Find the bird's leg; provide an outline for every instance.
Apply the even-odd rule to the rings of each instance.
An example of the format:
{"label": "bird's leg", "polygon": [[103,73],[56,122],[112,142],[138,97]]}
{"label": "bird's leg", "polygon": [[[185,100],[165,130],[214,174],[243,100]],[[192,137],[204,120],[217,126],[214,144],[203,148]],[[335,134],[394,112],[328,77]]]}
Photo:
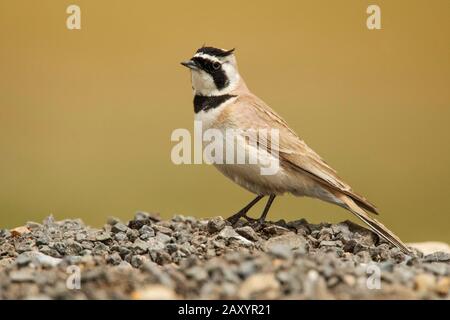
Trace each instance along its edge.
{"label": "bird's leg", "polygon": [[274,195],[270,195],[266,205],[262,214],[260,217],[257,221],[255,227],[259,228],[264,224],[266,217],[273,202],[276,196]]}
{"label": "bird's leg", "polygon": [[260,200],[264,197],[263,195],[259,195],[254,199],[237,213],[233,215],[226,219],[228,221],[232,224],[234,225],[241,217],[244,217],[249,220],[249,217],[246,216],[246,213]]}

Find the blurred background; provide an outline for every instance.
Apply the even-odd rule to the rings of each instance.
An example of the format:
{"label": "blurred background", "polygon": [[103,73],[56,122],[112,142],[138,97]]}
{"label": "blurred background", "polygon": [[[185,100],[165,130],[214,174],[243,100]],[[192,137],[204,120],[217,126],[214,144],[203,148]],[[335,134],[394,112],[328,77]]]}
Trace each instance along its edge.
{"label": "blurred background", "polygon": [[[450,242],[450,90],[450,0],[346,1],[225,1],[165,2],[96,0],[58,1],[0,1],[0,228],[16,227],[29,220],[40,221],[51,213],[58,219],[80,217],[87,223],[100,227],[110,215],[126,220],[138,210],[161,213],[166,218],[179,214],[201,217],[233,214],[251,200],[253,195],[237,186],[209,165],[175,165],[170,161],[171,133],[175,128],[193,128],[192,96],[189,73],[178,63],[188,58],[203,44],[227,48],[235,47],[240,70],[250,89],[281,114],[306,142],[339,172],[340,176],[379,207],[382,221],[406,241],[438,240]],[[316,200],[288,196],[277,199],[271,211],[270,220],[304,218],[312,222],[336,222],[350,218],[350,214],[339,208]],[[81,30],[67,30],[65,9],[73,2],[81,7]],[[374,2],[381,7],[382,30],[368,30],[366,8]],[[263,203],[250,213],[259,216]]]}

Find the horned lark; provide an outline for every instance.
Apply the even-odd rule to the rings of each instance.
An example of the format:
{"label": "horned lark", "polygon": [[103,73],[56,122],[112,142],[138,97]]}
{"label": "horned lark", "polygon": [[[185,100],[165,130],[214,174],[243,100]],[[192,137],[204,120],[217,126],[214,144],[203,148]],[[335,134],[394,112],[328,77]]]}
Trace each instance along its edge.
{"label": "horned lark", "polygon": [[[290,193],[296,196],[308,196],[332,203],[349,210],[365,223],[377,234],[406,253],[411,252],[399,238],[378,221],[369,216],[366,211],[377,214],[377,208],[362,196],[354,192],[321,157],[305,144],[279,115],[248,89],[238,70],[234,50],[227,50],[211,47],[203,47],[198,49],[192,58],[181,64],[190,69],[192,85],[194,93],[194,110],[196,120],[201,121],[204,128],[212,128],[224,131],[231,128],[236,129],[278,129],[279,136],[277,160],[280,165],[276,173],[272,175],[262,175],[256,169],[259,164],[227,164],[219,163],[215,165],[219,171],[239,185],[257,195],[252,201],[237,213],[227,219],[234,224],[242,217],[255,221],[247,216],[247,212],[263,197],[268,196],[268,200],[260,218],[256,220],[260,225],[264,222],[268,212],[276,196],[286,193]],[[254,145],[247,144],[242,140],[238,148],[252,149]],[[267,153],[266,157],[271,157],[272,153]]]}

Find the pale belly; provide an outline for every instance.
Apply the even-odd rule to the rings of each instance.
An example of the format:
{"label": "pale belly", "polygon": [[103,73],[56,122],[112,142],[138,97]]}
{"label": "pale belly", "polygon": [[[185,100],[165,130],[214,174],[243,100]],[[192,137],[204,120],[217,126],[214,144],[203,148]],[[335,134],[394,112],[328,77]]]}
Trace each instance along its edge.
{"label": "pale belly", "polygon": [[[251,192],[260,195],[281,195],[285,193],[291,193],[297,196],[307,196],[321,199],[326,201],[335,203],[336,199],[331,193],[306,174],[288,167],[284,166],[278,156],[272,154],[263,148],[255,147],[254,144],[249,145],[245,138],[239,137],[232,139],[227,138],[226,130],[230,127],[218,126],[215,122],[214,112],[220,112],[220,110],[214,110],[206,115],[198,114],[195,119],[203,121],[203,130],[213,129],[221,132],[223,140],[221,161],[210,161],[220,172],[237,184]],[[248,162],[238,164],[235,156],[234,162],[225,161],[233,156],[227,157],[227,146],[233,142],[233,155],[241,154],[245,154],[247,159],[251,157],[262,160],[252,164]],[[271,174],[266,174],[262,174],[264,168],[267,173],[267,168],[277,168],[277,170],[269,170]],[[207,148],[210,142],[203,141],[203,149]]]}

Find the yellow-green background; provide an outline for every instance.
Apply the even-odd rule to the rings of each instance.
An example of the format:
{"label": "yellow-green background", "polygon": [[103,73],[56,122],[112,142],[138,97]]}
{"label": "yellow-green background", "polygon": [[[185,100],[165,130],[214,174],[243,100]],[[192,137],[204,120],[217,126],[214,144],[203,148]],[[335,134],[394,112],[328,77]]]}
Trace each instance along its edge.
{"label": "yellow-green background", "polygon": [[[138,1],[86,0],[68,1],[42,0],[38,1],[0,0],[0,227],[14,227],[30,220],[39,220],[51,213],[58,218],[80,217],[88,223],[99,226],[111,215],[127,220],[136,210],[157,211],[167,218],[177,213],[201,217],[232,214],[251,199],[252,195],[221,176],[213,167],[205,165],[175,166],[170,159],[170,133],[176,128],[193,128],[192,96],[189,75],[179,64],[203,44],[227,48],[235,47],[240,69],[250,88],[287,119],[291,126],[359,192],[379,206],[382,221],[407,241],[440,240],[450,242],[450,92],[450,0],[416,1],[231,1]],[[344,210],[315,200],[285,196],[275,202],[270,219],[294,219],[304,217],[313,222],[342,220],[351,216]],[[80,5],[82,12],[82,31],[68,31],[65,26],[67,6],[72,3]],[[382,30],[369,31],[366,27],[366,7],[374,2],[382,9]],[[252,214],[259,214],[262,204]]]}

